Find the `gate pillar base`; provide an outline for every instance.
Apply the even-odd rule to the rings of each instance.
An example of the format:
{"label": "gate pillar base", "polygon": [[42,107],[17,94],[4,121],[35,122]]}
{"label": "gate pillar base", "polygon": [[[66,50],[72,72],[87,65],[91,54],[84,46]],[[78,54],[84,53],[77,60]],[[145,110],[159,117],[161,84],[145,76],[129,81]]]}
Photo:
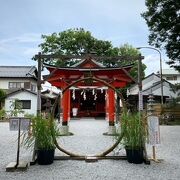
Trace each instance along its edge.
{"label": "gate pillar base", "polygon": [[108,132],[102,134],[105,135],[112,136],[116,136],[117,135],[116,130],[116,126],[108,126]]}
{"label": "gate pillar base", "polygon": [[118,124],[116,127],[116,133],[119,134],[121,133],[121,126]]}
{"label": "gate pillar base", "polygon": [[69,131],[69,126],[67,125],[62,125],[60,128],[60,135],[63,136],[69,136],[74,134],[70,132]]}

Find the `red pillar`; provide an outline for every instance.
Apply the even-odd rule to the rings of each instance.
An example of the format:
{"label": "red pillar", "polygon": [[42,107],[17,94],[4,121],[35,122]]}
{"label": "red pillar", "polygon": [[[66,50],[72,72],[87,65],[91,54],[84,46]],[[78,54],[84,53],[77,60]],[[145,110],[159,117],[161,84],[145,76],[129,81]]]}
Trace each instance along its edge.
{"label": "red pillar", "polygon": [[115,107],[115,103],[114,90],[112,89],[108,89],[108,106],[109,120],[109,124],[110,126],[114,126],[114,119]]}
{"label": "red pillar", "polygon": [[72,91],[68,90],[68,122],[70,120],[71,106],[71,92]]}
{"label": "red pillar", "polygon": [[68,125],[68,121],[70,116],[70,90],[69,89],[65,91],[62,98],[62,104],[63,114],[63,118],[62,125]]}
{"label": "red pillar", "polygon": [[106,115],[105,113],[106,117],[106,120],[110,121],[109,120],[109,103],[108,94],[108,90],[106,90],[106,92],[105,96],[106,96],[105,103],[105,107]]}

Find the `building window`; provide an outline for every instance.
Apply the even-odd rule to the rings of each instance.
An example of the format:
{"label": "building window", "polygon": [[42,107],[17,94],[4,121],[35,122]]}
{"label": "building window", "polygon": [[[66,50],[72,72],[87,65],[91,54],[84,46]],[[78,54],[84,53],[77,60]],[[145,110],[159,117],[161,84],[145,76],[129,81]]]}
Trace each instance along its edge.
{"label": "building window", "polygon": [[177,80],[177,76],[167,76],[166,79],[167,80],[171,81],[176,80]]}
{"label": "building window", "polygon": [[15,109],[31,109],[31,100],[16,100],[15,103]]}
{"label": "building window", "polygon": [[36,85],[31,84],[31,91],[36,92]]}
{"label": "building window", "polygon": [[24,82],[24,88],[26,89],[30,89],[30,82]]}
{"label": "building window", "polygon": [[24,88],[24,83],[22,82],[9,82],[9,89],[20,88]]}

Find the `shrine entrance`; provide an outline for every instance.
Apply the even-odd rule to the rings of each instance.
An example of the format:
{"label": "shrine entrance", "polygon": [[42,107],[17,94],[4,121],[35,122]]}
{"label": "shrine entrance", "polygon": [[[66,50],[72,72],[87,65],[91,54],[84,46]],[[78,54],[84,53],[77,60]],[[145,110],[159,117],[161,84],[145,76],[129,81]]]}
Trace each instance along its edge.
{"label": "shrine entrance", "polygon": [[[72,66],[68,67],[58,67],[43,63],[45,68],[46,67],[51,74],[47,77],[47,81],[53,86],[55,86],[63,92],[63,96],[59,100],[59,104],[61,108],[62,122],[62,134],[68,134],[68,123],[72,117],[80,118],[83,117],[92,117],[96,118],[101,117],[105,118],[109,123],[109,127],[108,134],[115,134],[116,109],[116,105],[117,97],[116,89],[120,89],[124,87],[129,83],[134,81],[132,77],[128,73],[132,67],[132,65],[129,65],[121,67],[106,67],[99,63],[94,60],[92,55],[88,55],[82,60],[76,64]],[[115,89],[108,87],[109,85]],[[65,93],[63,89],[67,89]]]}
{"label": "shrine entrance", "polygon": [[[105,116],[107,121],[109,125],[109,129],[106,135],[111,135],[116,132],[115,121],[116,111],[115,104],[119,96],[124,109],[125,107],[125,103],[122,95],[119,90],[124,87],[129,83],[133,82],[135,80],[128,73],[133,66],[129,65],[121,67],[105,67],[95,61],[93,56],[89,55],[85,56],[70,56],[42,55],[40,53],[34,58],[38,59],[38,69],[41,70],[41,60],[45,58],[59,58],[67,60],[68,59],[84,59],[73,66],[69,67],[57,67],[47,64],[43,63],[43,66],[49,70],[50,74],[44,77],[44,80],[48,81],[51,85],[61,89],[61,92],[57,98],[54,107],[59,103],[61,107],[62,117],[62,129],[63,135],[69,135],[68,123],[72,115],[72,109],[77,107],[77,117],[93,116],[98,117],[99,113]],[[105,158],[107,154],[108,154],[119,144],[123,137],[123,131],[117,137],[116,142],[110,147],[101,153],[90,156],[92,157]],[[79,159],[87,159],[87,156],[82,155],[70,152],[65,149],[59,145],[56,139],[54,141],[57,148],[62,152],[72,157]],[[38,99],[40,92],[40,80],[41,74],[39,74],[38,93]],[[117,57],[108,57],[111,59],[123,59],[119,56]],[[142,56],[136,57],[139,61],[141,63]],[[97,96],[101,94],[99,100]],[[54,108],[52,113],[54,114],[55,108]],[[38,106],[38,110],[40,113],[40,109]],[[135,59],[130,58],[131,61]],[[104,58],[103,56],[98,58]],[[117,157],[113,158],[117,160]],[[141,88],[141,84],[139,83],[139,84]]]}
{"label": "shrine entrance", "polygon": [[[57,161],[59,159],[63,160],[71,158],[72,159],[82,160],[83,159],[89,161],[97,160],[96,158],[107,159],[126,159],[126,157],[124,156],[110,156],[106,157],[106,155],[107,155],[115,149],[118,145],[122,139],[124,134],[123,135],[123,131],[122,133],[117,135],[117,139],[115,143],[110,147],[102,152],[98,154],[90,155],[92,156],[78,154],[68,151],[65,149],[60,145],[58,143],[56,139],[54,140],[57,148],[58,149],[62,152],[69,156],[70,157],[65,156],[61,157],[56,157]],[[118,96],[121,100],[123,105],[124,110],[126,107],[125,102],[123,97],[121,93],[117,90],[110,84],[100,79],[95,78],[91,77],[87,77],[89,78],[83,78],[74,82],[69,85],[64,89],[63,88],[62,95],[63,95],[73,86],[79,83],[80,82],[87,81],[85,80],[90,80],[94,82],[98,82],[103,84],[104,86],[108,87],[108,88],[116,93],[117,93],[117,98]],[[56,98],[56,99],[52,113],[54,113],[55,112],[55,108],[58,102],[59,97]],[[58,95],[61,96],[61,93]],[[95,159],[91,159],[94,157]]]}
{"label": "shrine entrance", "polygon": [[[92,88],[85,88],[81,89],[73,90],[71,93],[71,107],[70,118],[78,117],[79,118],[86,117],[90,117],[99,118],[97,117],[105,118],[105,96],[105,89],[96,89],[96,90]],[[77,109],[77,113],[75,114],[73,114],[73,107],[76,111]]]}

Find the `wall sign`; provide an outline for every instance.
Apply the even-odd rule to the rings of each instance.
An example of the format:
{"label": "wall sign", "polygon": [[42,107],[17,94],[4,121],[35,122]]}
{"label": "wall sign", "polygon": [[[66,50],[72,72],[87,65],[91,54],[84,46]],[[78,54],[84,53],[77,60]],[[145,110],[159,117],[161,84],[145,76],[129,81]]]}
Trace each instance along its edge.
{"label": "wall sign", "polygon": [[10,131],[18,131],[19,127],[19,121],[21,123],[20,126],[20,130],[27,131],[29,127],[30,123],[30,119],[22,117],[18,118],[19,117],[12,117],[14,118],[10,118],[9,123],[9,127]]}

